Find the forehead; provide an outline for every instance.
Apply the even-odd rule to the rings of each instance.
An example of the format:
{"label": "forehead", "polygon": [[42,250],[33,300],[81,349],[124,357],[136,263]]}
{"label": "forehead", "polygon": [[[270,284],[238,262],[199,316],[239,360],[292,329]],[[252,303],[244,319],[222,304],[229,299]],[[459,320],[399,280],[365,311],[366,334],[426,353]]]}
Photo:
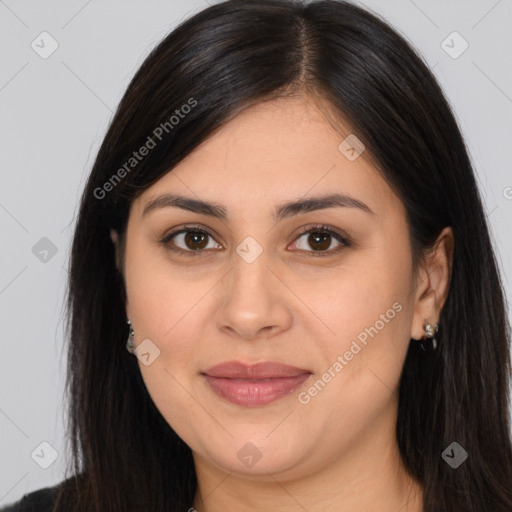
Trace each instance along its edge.
{"label": "forehead", "polygon": [[279,98],[249,107],[224,125],[169,172],[149,188],[138,198],[136,208],[140,214],[147,203],[161,194],[176,192],[202,200],[225,204],[228,209],[255,213],[281,202],[302,197],[322,195],[334,192],[346,194],[364,201],[374,211],[383,213],[390,208],[398,208],[397,198],[364,151],[356,159],[347,157],[345,138],[351,132],[348,123],[343,126],[344,134],[334,128],[316,102],[308,98]]}

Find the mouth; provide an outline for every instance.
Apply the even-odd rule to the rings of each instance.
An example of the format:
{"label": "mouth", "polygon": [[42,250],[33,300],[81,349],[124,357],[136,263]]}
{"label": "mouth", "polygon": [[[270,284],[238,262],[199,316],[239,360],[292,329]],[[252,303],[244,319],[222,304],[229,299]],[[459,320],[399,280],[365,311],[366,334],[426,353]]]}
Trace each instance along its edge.
{"label": "mouth", "polygon": [[231,361],[217,365],[201,373],[212,390],[220,397],[230,402],[241,406],[250,407],[262,406],[289,395],[302,384],[312,375],[311,371],[274,362],[268,362],[249,365],[235,361]]}

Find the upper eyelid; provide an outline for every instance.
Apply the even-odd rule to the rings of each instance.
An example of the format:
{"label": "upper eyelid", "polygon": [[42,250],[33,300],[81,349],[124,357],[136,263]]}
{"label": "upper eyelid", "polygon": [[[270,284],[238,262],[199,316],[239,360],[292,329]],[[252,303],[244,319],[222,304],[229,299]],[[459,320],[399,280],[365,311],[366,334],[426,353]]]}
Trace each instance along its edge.
{"label": "upper eyelid", "polygon": [[[342,229],[327,225],[313,224],[314,225],[301,227],[293,240],[293,242],[312,231],[317,230],[320,232],[327,232],[332,236],[341,238],[341,240],[336,240],[341,244],[347,246],[351,245],[351,239]],[[166,243],[170,242],[175,237],[186,232],[193,231],[202,232],[214,239],[218,244],[217,236],[211,233],[209,229],[196,225],[186,225],[172,230],[164,235],[161,239],[161,242]],[[194,253],[206,252],[204,251],[206,250],[196,251],[184,249],[177,247],[176,249],[179,251]],[[335,251],[330,250],[328,251],[318,251],[318,253],[330,253]],[[305,251],[308,252],[316,252],[314,251]]]}

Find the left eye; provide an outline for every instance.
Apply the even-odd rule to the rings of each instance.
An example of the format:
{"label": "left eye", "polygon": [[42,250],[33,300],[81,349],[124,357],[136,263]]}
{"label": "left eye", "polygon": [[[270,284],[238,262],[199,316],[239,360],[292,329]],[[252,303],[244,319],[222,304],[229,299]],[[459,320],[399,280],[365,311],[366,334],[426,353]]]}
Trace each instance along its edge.
{"label": "left eye", "polygon": [[[329,254],[340,250],[344,247],[350,246],[349,241],[340,234],[331,230],[331,229],[319,227],[315,227],[305,230],[302,235],[298,237],[295,243],[300,250],[306,250],[306,252],[327,253]],[[313,247],[314,251],[308,251],[307,248],[300,247],[298,241],[306,236],[307,234],[306,243],[311,247]],[[336,249],[328,250],[333,241],[337,241],[338,245]],[[314,254],[317,255],[324,255],[322,254]]]}

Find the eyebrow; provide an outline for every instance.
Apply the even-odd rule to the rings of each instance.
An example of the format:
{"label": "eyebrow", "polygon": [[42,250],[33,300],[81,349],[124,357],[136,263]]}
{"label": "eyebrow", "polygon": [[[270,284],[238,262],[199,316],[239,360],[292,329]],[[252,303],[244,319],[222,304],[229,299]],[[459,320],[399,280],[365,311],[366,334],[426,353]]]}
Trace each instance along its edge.
{"label": "eyebrow", "polygon": [[[336,207],[345,207],[358,209],[371,215],[375,215],[368,205],[357,199],[343,194],[335,193],[333,194],[303,199],[282,203],[276,207],[273,213],[273,218],[276,223],[286,218],[303,213]],[[164,194],[149,201],[145,206],[141,216],[144,217],[149,213],[158,209],[168,207],[175,207],[224,220],[228,220],[228,213],[227,208],[218,203],[204,201],[184,196],[173,194]]]}

